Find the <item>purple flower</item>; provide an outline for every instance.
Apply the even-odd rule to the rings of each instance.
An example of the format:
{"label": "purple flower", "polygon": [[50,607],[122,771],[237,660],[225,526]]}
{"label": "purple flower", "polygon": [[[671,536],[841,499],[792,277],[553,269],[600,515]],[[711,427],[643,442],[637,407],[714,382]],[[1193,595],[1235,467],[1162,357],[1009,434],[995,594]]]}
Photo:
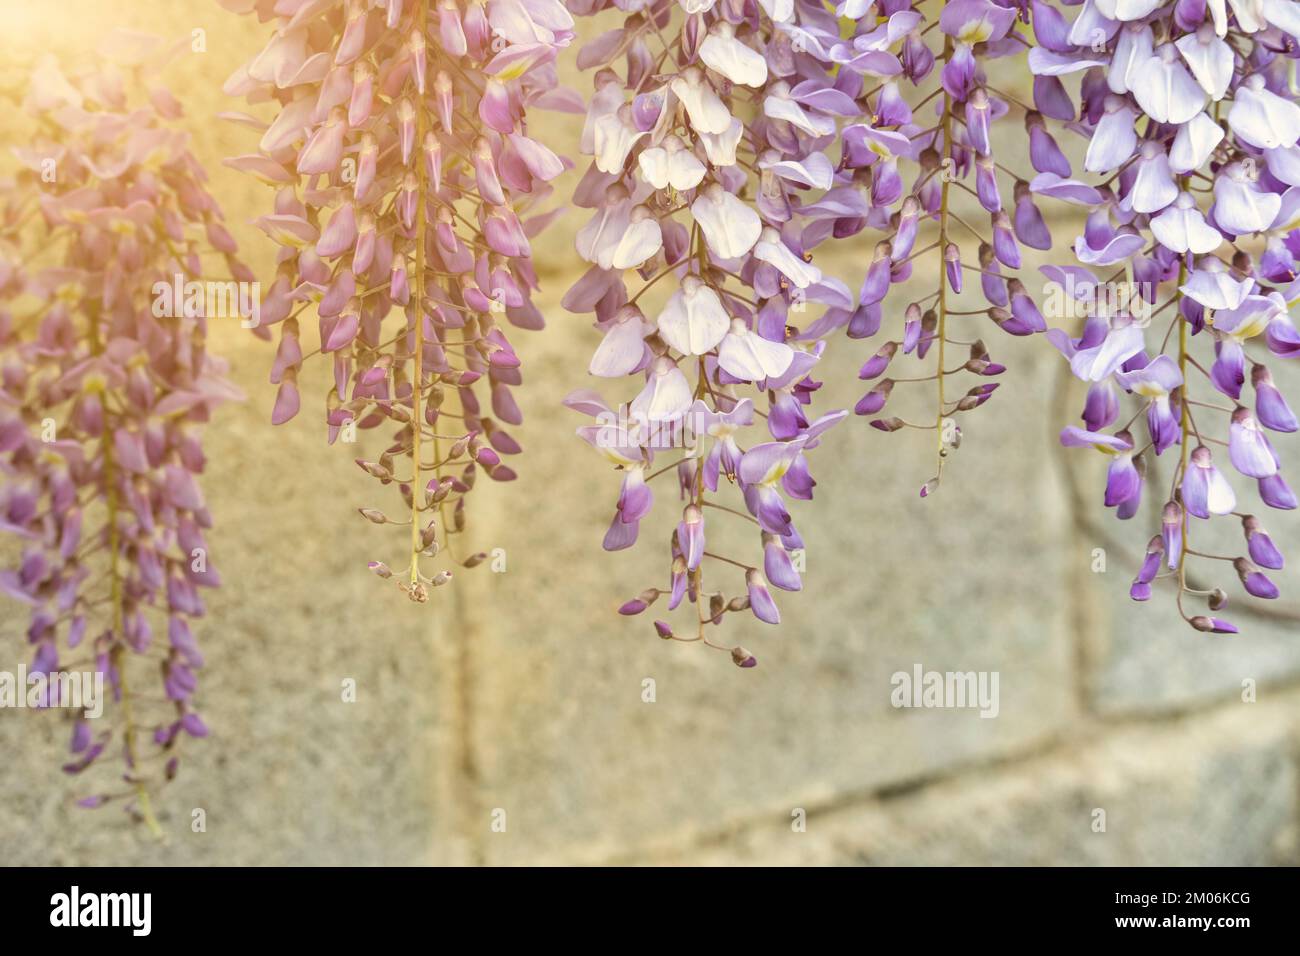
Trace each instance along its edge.
{"label": "purple flower", "polygon": [[[1221,2],[1086,4],[1069,23],[1056,4],[1034,1],[1026,12],[1042,45],[1028,52],[1029,67],[1041,80],[1087,69],[1074,103],[1061,105],[1059,88],[1047,83],[1035,87],[1037,110],[1025,110],[1030,160],[1041,176],[1068,177],[1049,140],[1050,119],[1089,137],[1083,170],[1097,177],[1067,191],[1035,180],[1034,193],[1091,207],[1086,224],[1072,247],[1080,264],[1118,269],[1111,279],[1086,278],[1067,299],[1062,318],[1083,328],[1049,329],[1048,338],[1067,358],[1075,375],[1091,384],[1082,428],[1070,434],[1071,444],[1095,444],[1116,456],[1108,472],[1106,499],[1125,518],[1136,513],[1123,496],[1140,481],[1103,429],[1129,415],[1112,404],[1111,381],[1145,404],[1152,446],[1158,455],[1178,447],[1173,477],[1178,494],[1163,510],[1161,537],[1165,563],[1178,574],[1180,614],[1187,587],[1184,565],[1211,553],[1189,542],[1185,514],[1207,519],[1235,512],[1237,497],[1205,443],[1226,441],[1229,458],[1237,472],[1256,479],[1260,498],[1271,507],[1294,508],[1297,500],[1281,476],[1281,463],[1264,430],[1294,431],[1297,421],[1258,356],[1264,348],[1280,357],[1300,356],[1300,336],[1287,314],[1297,252],[1285,239],[1299,212],[1292,190],[1300,181],[1300,112],[1286,82],[1300,21],[1274,3],[1251,9]],[[1254,564],[1244,570],[1237,567],[1252,596],[1273,597],[1276,591]],[[1248,546],[1270,563],[1282,557],[1253,523],[1247,529]],[[1197,630],[1235,634],[1235,626],[1216,618],[1182,615]],[[1130,589],[1135,599],[1147,600],[1153,575],[1144,570]],[[1240,403],[1248,365],[1255,394],[1254,412]],[[1063,264],[1043,270],[1073,280],[1076,274]],[[1213,400],[1216,391],[1234,400],[1228,409]]]}
{"label": "purple flower", "polygon": [[756,618],[768,624],[780,624],[779,612],[773,600],[759,571],[755,569],[749,569],[746,573],[745,578],[750,609]]}
{"label": "purple flower", "polygon": [[1233,466],[1243,475],[1255,478],[1265,478],[1278,473],[1277,456],[1253,415],[1246,408],[1238,406],[1231,416],[1229,428],[1229,453]]}
{"label": "purple flower", "polygon": [[1271,538],[1253,515],[1247,515],[1242,518],[1243,527],[1250,557],[1255,563],[1265,568],[1280,570],[1284,567],[1284,558],[1273,542]]}
{"label": "purple flower", "polygon": [[1211,453],[1205,446],[1198,446],[1191,454],[1181,487],[1183,504],[1188,513],[1200,518],[1208,518],[1211,514],[1222,515],[1230,514],[1236,508],[1236,497],[1230,485],[1219,470],[1214,466]]}
{"label": "purple flower", "polygon": [[[361,512],[377,524],[410,525],[407,565],[387,576],[418,603],[451,578],[450,571],[423,571],[420,562],[437,556],[470,568],[478,558],[456,559],[451,537],[465,532],[465,499],[480,472],[499,482],[517,475],[502,459],[521,450],[506,427],[523,421],[512,390],[521,384],[520,363],[506,328],[539,329],[544,319],[530,298],[538,285],[531,242],[555,215],[537,210],[568,163],[529,133],[526,110],[572,107],[572,96],[557,86],[556,54],[573,40],[573,20],[559,0],[494,0],[489,6],[394,2],[367,12],[354,5],[289,3],[258,11],[279,21],[268,46],[226,84],[226,92],[280,107],[254,154],[231,162],[278,186],[274,212],[257,222],[283,249],[260,337],[278,323],[280,344],[271,379],[279,388],[271,421],[285,423],[301,410],[298,300],[316,308],[322,347],[334,362],[327,416],[330,442],[358,428],[394,431],[396,444],[363,470],[384,485],[397,484],[404,521],[372,508]],[[663,241],[653,214],[613,187],[580,237],[580,247],[593,263],[644,262]],[[618,317],[603,315],[606,345],[590,364],[595,375],[622,375],[646,367],[646,324],[634,309]],[[598,131],[603,161],[616,156],[641,134],[621,116],[609,116]],[[637,519],[620,517],[608,540],[616,547],[635,539]],[[653,411],[668,402],[668,383],[654,379]],[[637,514],[636,488],[630,485],[624,517]]]}
{"label": "purple flower", "polygon": [[1257,364],[1252,367],[1251,383],[1255,391],[1256,402],[1255,411],[1259,423],[1275,431],[1286,432],[1295,432],[1300,425],[1285,398],[1275,385],[1266,366]]}
{"label": "purple flower", "polygon": [[[851,337],[873,335],[882,319],[878,304],[905,263],[896,261],[890,242],[880,242],[860,297],[810,261],[820,242],[863,229],[871,200],[894,203],[905,189],[896,161],[912,152],[905,132],[845,123],[844,161],[872,167],[868,190],[858,192],[851,170],[836,167],[829,151],[842,120],[860,115],[846,85],[831,82],[832,54],[845,75],[898,63],[888,51],[920,23],[892,22],[844,49],[829,13],[765,3],[743,23],[730,9],[700,1],[680,23],[680,49],[651,61],[660,30],[636,16],[583,49],[579,62],[597,70],[581,146],[591,163],[572,200],[588,212],[577,236],[577,253],[592,266],[563,299],[566,309],[593,314],[603,337],[589,370],[611,384],[631,378],[636,389],[609,405],[592,392],[574,392],[565,404],[597,419],[578,432],[625,475],[606,546],[628,547],[637,539],[638,524],[653,517],[652,481],[675,471],[683,509],[668,550],[670,610],[694,603],[695,639],[712,647],[707,627],[746,607],[768,624],[780,621],[763,575],[784,591],[802,588],[792,551],[803,546],[788,502],[812,498],[815,486],[808,454],[844,413],[813,414],[810,407],[821,384],[812,377],[831,332],[844,327]],[[716,551],[727,535],[704,534],[705,514],[713,521],[754,521],[762,534],[763,566]],[[911,118],[898,91],[881,90],[881,113],[905,123]],[[750,652],[733,648],[733,660],[744,668],[756,663]],[[909,208],[914,232],[923,212],[915,201]],[[657,464],[661,452],[680,459],[677,467]],[[743,577],[744,595],[724,593]],[[802,315],[810,304],[825,307],[822,315]],[[642,297],[662,277],[662,292]],[[659,636],[675,636],[665,620]],[[905,235],[897,255],[908,255]]]}
{"label": "purple flower", "polygon": [[1244,558],[1238,558],[1232,563],[1243,586],[1250,595],[1263,599],[1274,599],[1279,596],[1279,592],[1275,584],[1250,561]]}
{"label": "purple flower", "polygon": [[[76,716],[65,773],[81,774],[107,754],[121,755],[127,790],[82,797],[77,805],[91,809],[119,799],[158,836],[152,795],[177,772],[170,727],[181,704],[188,733],[202,737],[208,731],[192,705],[204,660],[190,625],[206,610],[197,590],[221,584],[204,536],[213,523],[198,480],[206,465],[200,437],[216,406],[241,396],[224,377],[226,366],[211,350],[210,322],[257,316],[252,273],[241,261],[199,163],[169,121],[177,116],[175,101],[160,93],[146,99],[114,69],[81,69],[69,80],[52,59],[44,59],[31,78],[24,106],[43,132],[18,154],[24,166],[3,197],[5,222],[23,225],[0,238],[0,315],[20,296],[45,303],[27,323],[0,322],[5,401],[0,416],[0,451],[5,479],[0,490],[0,525],[21,543],[10,569],[0,572],[0,588],[30,607],[28,638],[33,647],[31,672],[55,673],[65,647],[92,661],[113,691],[100,721]],[[240,288],[233,302],[210,302],[204,291],[218,274]],[[52,182],[42,176],[41,156],[59,156],[58,175]],[[147,60],[162,53],[162,42],[143,39],[137,52]],[[26,425],[43,420],[59,422],[55,441]],[[152,628],[165,615],[169,639],[160,645]],[[37,195],[41,215],[26,216],[21,205]],[[161,673],[162,695],[143,683]],[[201,271],[201,257],[211,256],[212,276]],[[44,705],[69,703],[47,695]]]}

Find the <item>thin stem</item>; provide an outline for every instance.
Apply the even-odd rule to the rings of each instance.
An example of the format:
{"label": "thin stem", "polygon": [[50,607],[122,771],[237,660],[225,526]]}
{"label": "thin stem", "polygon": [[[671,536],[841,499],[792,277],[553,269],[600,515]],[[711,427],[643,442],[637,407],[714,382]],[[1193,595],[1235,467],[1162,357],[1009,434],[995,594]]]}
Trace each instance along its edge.
{"label": "thin stem", "polygon": [[759,524],[753,516],[724,505],[719,504],[705,500],[701,502],[702,506],[712,508],[726,512],[742,518],[755,524]]}
{"label": "thin stem", "polygon": [[[937,477],[942,474],[944,459],[944,447],[943,424],[945,400],[945,361],[947,306],[947,268],[943,258],[947,249],[948,239],[950,175],[946,174],[942,177],[938,243],[940,251],[941,266],[939,271],[937,345],[937,384],[936,437]],[[951,136],[952,104],[950,95],[945,88],[943,99],[942,131],[945,151],[951,155]],[[946,62],[952,55],[952,38],[946,38],[943,57]]]}
{"label": "thin stem", "polygon": [[[127,760],[130,766],[132,781],[141,817],[152,836],[160,841],[164,834],[154,813],[149,792],[144,781],[135,777],[138,761],[138,729],[134,715],[133,701],[128,682],[124,637],[123,579],[119,565],[120,549],[120,530],[118,525],[119,499],[117,471],[114,457],[113,428],[105,426],[102,431],[101,444],[103,479],[106,491],[106,521],[108,534],[110,599],[112,603],[114,644],[110,654],[111,664],[117,672],[124,723],[123,734]],[[91,315],[92,350],[99,352],[98,316]]]}
{"label": "thin stem", "polygon": [[[423,157],[424,141],[426,129],[426,107],[422,93],[416,115],[417,202],[415,244],[416,248],[414,370],[411,393],[412,397],[411,455],[413,470],[411,485],[410,585],[414,594],[419,592],[419,554],[423,550],[419,520],[422,492],[420,485],[423,416],[421,410],[421,392],[423,377],[425,266],[427,215],[426,208],[426,164]],[[427,34],[427,0],[419,0],[417,19],[422,34]],[[440,456],[435,448],[435,458]]]}
{"label": "thin stem", "polygon": [[702,556],[733,565],[746,571],[752,570],[752,567],[741,562],[705,550]]}
{"label": "thin stem", "polygon": [[[1188,427],[1191,422],[1190,404],[1187,400],[1188,383],[1186,374],[1188,362],[1188,323],[1179,307],[1177,311],[1179,326],[1179,363],[1183,384],[1183,399],[1180,403],[1181,417],[1180,464],[1178,474],[1175,478],[1175,487],[1187,470],[1189,455]],[[1182,547],[1180,551],[1177,570],[1179,587],[1177,605],[1180,615],[1187,617],[1182,607],[1183,595],[1187,588],[1186,571],[1186,560],[1190,549],[1188,511],[1183,507],[1181,511],[1181,527]],[[1178,290],[1185,284],[1187,268],[1185,258],[1180,264]],[[1187,181],[1184,176],[1180,182],[1184,187]],[[1176,298],[1182,296],[1180,291],[1175,293]]]}

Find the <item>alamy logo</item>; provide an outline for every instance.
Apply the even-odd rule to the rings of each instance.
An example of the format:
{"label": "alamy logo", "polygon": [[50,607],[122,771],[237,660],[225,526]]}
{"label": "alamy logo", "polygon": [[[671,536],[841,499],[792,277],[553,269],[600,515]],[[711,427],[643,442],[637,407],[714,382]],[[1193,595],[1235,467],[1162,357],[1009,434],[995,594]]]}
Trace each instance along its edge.
{"label": "alamy logo", "polygon": [[151,893],[81,893],[78,886],[73,885],[69,893],[58,893],[51,897],[50,925],[56,927],[130,927],[134,936],[149,936],[151,929]]}
{"label": "alamy logo", "polygon": [[190,317],[227,318],[240,318],[243,328],[256,328],[260,323],[260,308],[261,294],[259,281],[185,281],[183,274],[175,273],[171,282],[157,281],[152,286],[153,295],[152,314],[156,317],[175,317],[182,314]]}
{"label": "alamy logo", "polygon": [[918,662],[911,673],[903,671],[895,672],[891,678],[891,704],[896,708],[963,709],[978,709],[981,718],[995,718],[999,712],[999,672],[947,672],[925,671]]}
{"label": "alamy logo", "polygon": [[596,437],[596,446],[602,448],[636,446],[657,449],[680,448],[692,453],[696,447],[699,436],[706,434],[709,423],[709,416],[689,411],[683,415],[666,418],[631,415],[627,406],[622,406],[617,413],[612,411],[603,412],[595,417],[599,430]]}
{"label": "alamy logo", "polygon": [[0,671],[0,708],[30,708],[65,707],[83,711],[86,717],[97,718],[103,714],[104,690],[104,675],[102,671],[50,672],[34,671],[30,673],[20,664],[18,672]]}

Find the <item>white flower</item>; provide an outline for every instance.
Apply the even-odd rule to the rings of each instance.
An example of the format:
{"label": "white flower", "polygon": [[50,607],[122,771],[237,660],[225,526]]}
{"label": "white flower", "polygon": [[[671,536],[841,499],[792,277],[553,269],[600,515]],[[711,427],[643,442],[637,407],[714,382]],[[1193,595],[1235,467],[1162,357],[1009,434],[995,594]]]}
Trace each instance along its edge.
{"label": "white flower", "polygon": [[1207,223],[1196,205],[1195,198],[1189,193],[1183,192],[1178,195],[1176,202],[1150,222],[1153,235],[1165,247],[1180,254],[1190,251],[1197,255],[1207,254],[1218,248],[1223,241],[1222,235]]}
{"label": "white flower", "polygon": [[1140,20],[1162,5],[1163,0],[1096,0],[1097,10],[1109,20],[1130,21]]}
{"label": "white flower", "polygon": [[774,150],[769,150],[761,157],[758,165],[761,170],[770,172],[783,179],[816,189],[829,190],[834,182],[834,165],[822,152],[812,152],[801,160],[783,160],[780,153]]}
{"label": "white flower", "polygon": [[736,378],[755,382],[784,375],[794,358],[794,351],[786,344],[773,342],[749,330],[743,319],[734,318],[731,327],[719,346],[718,361],[723,370]]}
{"label": "white flower", "polygon": [[724,190],[720,184],[712,183],[692,203],[691,212],[701,228],[709,248],[722,259],[734,259],[747,254],[758,240],[762,230],[762,223],[756,211],[733,194]]}
{"label": "white flower", "polygon": [[1256,74],[1248,78],[1237,90],[1228,117],[1229,125],[1238,137],[1250,145],[1263,149],[1291,146],[1300,138],[1300,106],[1268,90],[1263,76]]}
{"label": "white flower", "polygon": [[700,59],[709,67],[735,83],[752,87],[760,87],[766,82],[768,74],[766,61],[761,54],[736,38],[733,25],[726,21],[717,21],[699,48]]}
{"label": "white flower", "polygon": [[814,136],[825,136],[835,131],[836,125],[833,118],[809,114],[801,105],[790,97],[788,84],[781,82],[773,84],[763,102],[764,114],[774,119],[782,120]]}
{"label": "white flower", "polygon": [[706,80],[702,72],[697,67],[689,67],[671,81],[670,90],[685,106],[692,127],[697,133],[718,134],[727,130],[731,124],[732,118],[724,103]]}
{"label": "white flower", "polygon": [[1263,231],[1269,228],[1281,209],[1282,197],[1259,189],[1256,174],[1240,162],[1234,162],[1220,170],[1214,184],[1215,201],[1213,211],[1215,221],[1228,232],[1238,236]]}
{"label": "white flower", "polygon": [[659,223],[654,214],[643,204],[632,209],[628,228],[615,247],[610,257],[610,267],[617,269],[636,268],[656,254],[662,246],[662,235]]}
{"label": "white flower", "polygon": [[635,145],[646,133],[635,129],[631,119],[631,107],[626,104],[615,113],[603,115],[594,123],[593,140],[596,167],[601,171],[610,174],[620,174],[628,156]]}
{"label": "white flower", "polygon": [[1121,96],[1107,95],[1104,114],[1099,120],[1089,143],[1084,162],[1085,169],[1095,173],[1108,172],[1118,168],[1132,156],[1136,148],[1136,112]]}
{"label": "white flower", "polygon": [[1202,111],[1190,121],[1179,128],[1169,155],[1171,169],[1175,172],[1183,174],[1199,169],[1206,162],[1213,151],[1226,135],[1221,126]]}
{"label": "white flower", "polygon": [[1142,146],[1139,160],[1136,164],[1136,177],[1120,208],[1141,213],[1156,212],[1166,207],[1177,198],[1178,188],[1173,179],[1168,158],[1161,144],[1148,140]]}
{"label": "white flower", "polygon": [[1132,87],[1132,78],[1137,68],[1154,54],[1154,36],[1150,26],[1142,23],[1128,23],[1120,30],[1113,57],[1107,73],[1108,86],[1112,92],[1121,95],[1129,92]]}
{"label": "white flower", "polygon": [[1211,24],[1202,24],[1195,34],[1186,34],[1174,42],[1176,46],[1188,64],[1194,76],[1203,89],[1216,101],[1222,99],[1226,93],[1234,72],[1234,53],[1226,42],[1216,36]]}
{"label": "white flower", "polygon": [[641,311],[634,305],[625,305],[615,315],[589,365],[589,373],[602,377],[620,377],[629,374],[639,366],[645,354],[644,337],[648,330],[648,326]]}
{"label": "white flower", "polygon": [[664,189],[671,185],[675,189],[681,191],[692,189],[704,179],[706,168],[676,135],[669,135],[660,146],[644,150],[638,157],[641,173],[646,182],[656,189]]}
{"label": "white flower", "polygon": [[659,224],[647,207],[639,205],[634,208],[625,188],[615,185],[608,192],[605,200],[592,218],[578,231],[575,241],[577,250],[584,259],[604,269],[625,269],[639,266],[658,252],[662,245],[662,235]]}
{"label": "white flower", "polygon": [[595,127],[602,117],[609,115],[616,114],[625,101],[625,92],[623,84],[613,72],[606,70],[599,74],[596,81],[597,85],[589,104],[580,141],[580,150],[585,154],[592,154],[595,150]]}
{"label": "white flower", "polygon": [[1279,148],[1266,150],[1265,157],[1268,169],[1273,176],[1291,186],[1300,185],[1300,146],[1288,146]]}
{"label": "white flower", "polygon": [[715,348],[727,333],[730,326],[730,320],[717,293],[696,276],[690,274],[684,278],[680,289],[672,295],[657,320],[659,335],[669,346],[686,355],[703,355]]}
{"label": "white flower", "polygon": [[1245,300],[1254,283],[1252,279],[1234,280],[1215,259],[1207,260],[1213,267],[1209,268],[1203,266],[1197,269],[1178,290],[1206,308],[1217,310],[1229,310],[1238,308]]}
{"label": "white flower", "polygon": [[700,134],[699,138],[704,147],[709,163],[716,167],[728,167],[736,164],[736,152],[744,130],[742,122],[737,118],[733,117],[727,129],[719,134]]}
{"label": "white flower", "polygon": [[1205,93],[1180,60],[1176,47],[1171,44],[1164,44],[1156,50],[1155,54],[1135,68],[1131,77],[1131,91],[1145,114],[1160,123],[1182,124],[1189,121],[1203,109],[1206,97]]}
{"label": "white flower", "polygon": [[1296,38],[1300,38],[1300,5],[1290,0],[1264,0],[1262,8],[1264,18],[1272,25]]}
{"label": "white flower", "polygon": [[643,422],[655,423],[670,422],[681,418],[691,406],[693,399],[690,383],[685,375],[672,360],[665,356],[658,357],[651,367],[646,385],[629,406],[632,417]]}
{"label": "white flower", "polygon": [[793,19],[794,5],[794,0],[759,0],[760,5],[774,23],[787,23]]}
{"label": "white flower", "polygon": [[822,280],[822,274],[820,269],[795,256],[782,240],[780,233],[774,228],[765,226],[753,251],[756,258],[772,265],[786,277],[796,287],[804,289]]}

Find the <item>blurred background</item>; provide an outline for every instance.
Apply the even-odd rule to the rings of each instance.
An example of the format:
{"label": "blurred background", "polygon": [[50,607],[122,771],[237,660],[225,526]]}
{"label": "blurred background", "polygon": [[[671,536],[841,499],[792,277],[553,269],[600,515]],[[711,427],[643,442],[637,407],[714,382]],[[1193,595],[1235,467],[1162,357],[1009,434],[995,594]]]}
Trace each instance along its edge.
{"label": "blurred background", "polygon": [[[318,406],[327,368],[309,363],[303,379],[304,413],[284,427],[269,425],[271,349],[231,322],[214,326],[211,348],[227,357],[248,401],[221,409],[206,434],[212,558],[225,578],[197,632],[207,658],[198,701],[211,729],[157,802],[167,841],[155,844],[118,809],[76,810],[77,784],[61,774],[68,730],[58,715],[0,710],[0,862],[7,864],[799,863],[804,864],[1264,864],[1298,862],[1300,696],[1299,574],[1278,575],[1287,605],[1266,619],[1235,608],[1241,636],[1200,635],[1181,623],[1165,590],[1143,607],[1126,593],[1155,516],[1122,525],[1102,512],[1102,456],[1058,450],[1056,432],[1076,418],[1083,397],[1046,341],[1010,340],[982,317],[963,318],[1010,369],[996,398],[962,422],[965,438],[934,497],[916,495],[934,468],[930,433],[880,434],[856,417],[836,428],[812,457],[817,499],[793,511],[808,546],[804,591],[781,598],[779,630],[736,615],[726,636],[759,656],[758,668],[739,671],[721,653],[655,639],[649,620],[615,615],[621,601],[667,577],[662,542],[675,509],[663,506],[636,550],[610,555],[599,550],[620,478],[572,434],[581,419],[558,404],[571,389],[593,385],[585,370],[598,333],[557,304],[582,267],[571,245],[584,211],[574,210],[537,244],[546,332],[512,336],[525,364],[519,482],[474,491],[469,539],[477,549],[505,548],[505,573],[479,566],[419,608],[365,571],[366,560],[395,560],[401,543],[356,515],[356,506],[388,504],[351,461],[362,449],[329,446]],[[178,39],[203,29],[207,52],[184,55],[166,75],[247,262],[269,283],[275,249],[249,222],[270,208],[272,190],[221,165],[221,158],[254,151],[257,133],[214,118],[245,105],[222,96],[221,83],[264,44],[269,28],[202,0],[54,0],[41,4],[2,0],[4,85],[18,84],[37,55],[51,51],[72,69],[116,26]],[[893,708],[891,674],[923,670],[999,672],[1000,713]],[[817,409],[851,407],[861,393],[855,370],[879,344],[836,338],[829,347]],[[26,662],[25,609],[0,598],[0,670]],[[817,259],[856,288],[877,237],[863,233]],[[582,118],[552,113],[533,118],[533,132],[573,158]],[[1297,520],[1267,515],[1274,540],[1300,542]],[[608,398],[630,397],[630,383],[603,383]],[[193,809],[206,811],[207,832],[190,832]],[[916,275],[932,287],[937,263],[922,263]],[[345,679],[357,681],[356,703],[340,700]],[[1028,77],[999,76],[999,85],[1027,89]],[[569,85],[591,88],[569,65]],[[1074,234],[1055,221],[1058,244]],[[1294,440],[1278,449],[1296,461]]]}

